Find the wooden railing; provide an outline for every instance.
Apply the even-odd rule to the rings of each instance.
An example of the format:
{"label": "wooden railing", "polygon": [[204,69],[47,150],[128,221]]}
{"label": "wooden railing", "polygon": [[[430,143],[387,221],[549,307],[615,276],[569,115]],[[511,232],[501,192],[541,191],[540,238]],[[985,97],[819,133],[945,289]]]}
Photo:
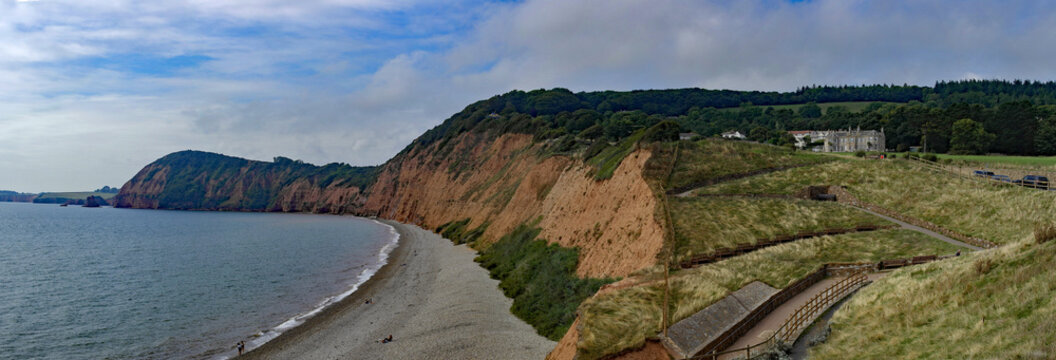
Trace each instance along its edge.
{"label": "wooden railing", "polygon": [[774,336],[782,341],[789,342],[794,341],[803,330],[812,323],[814,319],[832,305],[863,285],[868,281],[868,279],[865,272],[860,272],[839,281],[823,291],[817,294],[788,318],[783,326],[776,331]]}
{"label": "wooden railing", "polygon": [[[812,323],[814,319],[834,304],[867,283],[868,279],[864,270],[844,278],[816,295],[787,318],[784,324],[780,327],[766,340],[759,343],[740,348],[706,354],[689,358],[695,360],[729,358],[743,354],[745,359],[751,359],[755,356],[761,355],[781,344],[794,342],[801,332]],[[763,305],[771,311],[784,301]],[[823,276],[825,268],[817,273]],[[765,313],[761,316],[765,317]]]}

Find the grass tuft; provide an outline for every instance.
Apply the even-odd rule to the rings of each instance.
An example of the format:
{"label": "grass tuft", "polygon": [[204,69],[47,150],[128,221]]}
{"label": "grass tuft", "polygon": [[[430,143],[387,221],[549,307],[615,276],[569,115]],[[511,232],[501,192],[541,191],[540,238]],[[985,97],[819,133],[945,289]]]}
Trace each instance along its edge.
{"label": "grass tuft", "polygon": [[1056,242],[1037,243],[1025,240],[996,249],[966,254],[960,257],[899,270],[858,292],[832,317],[832,331],[828,341],[811,350],[810,359],[908,358],[975,359],[1056,358],[1056,282]]}
{"label": "grass tuft", "polygon": [[1036,225],[1034,232],[1035,242],[1039,244],[1056,239],[1056,224],[1044,224],[1042,225]]}
{"label": "grass tuft", "polygon": [[831,157],[805,152],[791,152],[787,149],[774,146],[746,142],[717,139],[705,139],[695,142],[684,142],[667,188],[674,189],[727,176],[746,173],[763,169],[821,163],[831,161]]}
{"label": "grass tuft", "polygon": [[755,244],[760,239],[772,239],[781,235],[794,235],[802,231],[814,232],[832,228],[852,228],[859,225],[892,225],[888,221],[856,209],[832,202],[823,202],[795,199],[746,198],[730,197],[691,197],[673,197],[669,199],[675,233],[677,256],[682,257],[712,252],[719,248],[731,248],[744,244]]}

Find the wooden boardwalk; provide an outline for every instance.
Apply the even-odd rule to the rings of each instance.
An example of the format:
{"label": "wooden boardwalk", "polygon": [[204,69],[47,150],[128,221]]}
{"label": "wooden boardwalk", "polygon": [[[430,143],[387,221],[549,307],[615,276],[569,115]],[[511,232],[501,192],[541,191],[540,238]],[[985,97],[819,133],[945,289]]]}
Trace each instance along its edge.
{"label": "wooden boardwalk", "polygon": [[[763,342],[768,340],[772,334],[786,322],[790,315],[800,308],[816,295],[843,279],[845,277],[831,277],[820,281],[790,299],[775,309],[756,325],[726,349],[736,349],[743,348]],[[887,274],[886,272],[867,274],[868,280],[874,281],[883,277]],[[743,357],[744,353],[731,353],[720,357],[720,359],[733,359],[739,356]]]}

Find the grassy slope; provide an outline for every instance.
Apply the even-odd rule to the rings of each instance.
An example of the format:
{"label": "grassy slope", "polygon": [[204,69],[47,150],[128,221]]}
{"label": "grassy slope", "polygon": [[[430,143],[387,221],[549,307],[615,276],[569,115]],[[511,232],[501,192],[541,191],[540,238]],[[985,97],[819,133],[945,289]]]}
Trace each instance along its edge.
{"label": "grassy slope", "polygon": [[937,359],[970,358],[1056,358],[1056,301],[1053,297],[1056,288],[1056,240],[1040,245],[1025,241],[996,250],[972,254],[954,260],[899,270],[887,278],[862,290],[834,316],[831,336],[827,342],[812,350],[811,357],[821,359],[878,358],[932,358]]}
{"label": "grassy slope", "polygon": [[[974,163],[980,166],[988,165],[995,166],[1002,166],[1006,167],[1010,165],[1015,168],[1049,168],[1056,167],[1056,156],[1016,156],[994,155],[963,155],[941,154],[934,154],[940,159],[947,159],[969,163]],[[828,154],[854,155],[854,152],[835,152]],[[900,157],[913,153],[892,153]],[[879,152],[868,152],[871,154],[879,154]],[[887,152],[889,155],[893,152]]]}
{"label": "grassy slope", "polygon": [[545,240],[536,238],[541,230],[533,224],[526,224],[518,227],[482,251],[476,259],[483,267],[489,270],[491,277],[500,280],[499,286],[507,296],[513,299],[511,312],[534,327],[539,334],[553,340],[560,339],[575,319],[575,308],[586,298],[593,294],[603,285],[613,280],[609,279],[580,278],[574,273],[578,262],[578,249],[561,247],[555,244],[549,246]]}
{"label": "grassy slope", "polygon": [[638,143],[644,135],[645,131],[640,130],[620,141],[615,145],[605,147],[602,151],[585,161],[596,168],[595,179],[602,180],[611,178],[623,159],[636,149]]}
{"label": "grassy slope", "polygon": [[1004,164],[1029,167],[1056,167],[1056,156],[1051,156],[1047,157],[1041,156],[1014,156],[992,155],[960,155],[936,154],[941,159],[947,159],[960,160],[988,164]]}
{"label": "grassy slope", "polygon": [[[677,321],[689,316],[752,281],[758,280],[778,288],[783,288],[829,262],[877,261],[885,259],[931,254],[948,254],[957,250],[952,246],[915,232],[904,230],[886,230],[809,239],[772,247],[697,268],[674,273],[671,281],[672,319]],[[579,351],[580,359],[595,359],[643,344],[646,338],[660,332],[661,308],[663,291],[662,280],[649,285],[631,287],[599,295],[584,302],[580,309],[582,329],[580,334]],[[654,273],[642,275],[648,279],[657,279],[659,274]]]}
{"label": "grassy slope", "polygon": [[860,199],[970,235],[980,237],[999,244],[1005,244],[1029,237],[1035,225],[1051,219],[1056,212],[1056,193],[1009,186],[996,186],[959,177],[922,170],[905,161],[852,161],[848,160],[779,172],[722,184],[698,190],[705,193],[767,193],[792,194],[808,185],[843,185]]}
{"label": "grassy slope", "polygon": [[740,141],[730,141],[718,139],[706,139],[695,142],[684,142],[679,154],[679,158],[667,188],[671,189],[728,175],[747,173],[756,170],[784,166],[790,166],[828,161],[832,158],[807,152],[791,152],[787,149],[779,147]]}
{"label": "grassy slope", "polygon": [[818,231],[830,228],[844,228],[867,224],[889,226],[890,222],[861,211],[832,202],[820,202],[803,200],[697,197],[669,198],[676,237],[677,256],[706,253],[722,247],[734,247],[739,244],[754,243],[760,238],[773,238],[779,235],[791,235],[803,230]]}

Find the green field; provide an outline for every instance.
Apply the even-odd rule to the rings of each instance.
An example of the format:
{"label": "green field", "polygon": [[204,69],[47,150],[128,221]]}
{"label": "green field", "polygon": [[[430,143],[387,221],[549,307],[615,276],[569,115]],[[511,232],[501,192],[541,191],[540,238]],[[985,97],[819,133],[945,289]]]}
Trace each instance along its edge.
{"label": "green field", "polygon": [[742,198],[691,196],[687,197],[673,197],[669,199],[676,240],[676,255],[681,259],[696,254],[709,253],[723,247],[732,248],[742,244],[754,244],[759,239],[772,239],[780,235],[793,235],[801,231],[820,231],[831,228],[852,228],[858,225],[892,225],[889,221],[834,202],[821,202],[797,199]]}
{"label": "green field", "polygon": [[800,151],[792,152],[786,148],[740,141],[731,141],[720,139],[704,139],[699,141],[682,143],[677,162],[666,188],[673,189],[726,176],[740,174],[768,168],[794,166],[832,161],[831,157]]}
{"label": "green field", "polygon": [[[859,102],[838,102],[820,103],[816,104],[824,111],[826,111],[830,108],[836,106],[842,106],[847,108],[851,112],[860,112],[875,102],[865,101]],[[790,105],[757,105],[757,107],[764,109],[770,107],[774,108],[775,110],[784,109],[790,109],[795,111],[806,104],[792,104]],[[728,108],[718,109],[721,111],[740,111],[740,107],[736,107],[732,108]],[[892,104],[901,104],[903,103],[889,102],[881,102],[879,103]]]}
{"label": "green field", "polygon": [[[883,230],[807,239],[766,248],[747,254],[696,268],[673,273],[671,280],[671,312],[674,323],[685,318],[749,283],[758,280],[777,288],[783,288],[802,278],[826,263],[837,262],[869,262],[920,255],[950,254],[957,251],[956,247],[914,231],[904,230]],[[596,359],[644,344],[646,338],[659,334],[663,300],[662,271],[655,268],[652,273],[640,275],[648,284],[612,291],[589,298],[579,307],[581,326],[578,359]]]}
{"label": "green field", "polygon": [[117,195],[116,193],[88,192],[46,192],[40,194],[36,199],[78,199],[83,200],[90,196],[97,196],[102,198],[108,200]]}
{"label": "green field", "polygon": [[957,160],[987,164],[1004,164],[1031,167],[1056,167],[1056,156],[1015,156],[993,155],[961,155],[935,154],[941,159],[946,159]]}
{"label": "green field", "polygon": [[999,186],[945,173],[928,171],[910,162],[902,160],[881,161],[875,160],[841,160],[825,164],[798,168],[720,184],[696,190],[702,193],[786,194],[791,195],[809,185],[840,185],[862,200],[972,236],[979,237],[998,244],[1012,243],[1030,236],[1035,225],[1051,220],[1056,212],[1056,191],[1041,191],[1013,186]]}
{"label": "green field", "polygon": [[[949,159],[955,161],[960,161],[973,163],[977,163],[983,165],[987,164],[1002,165],[1015,165],[1016,167],[1039,168],[1056,168],[1056,156],[1016,156],[994,155],[962,155],[940,154],[934,154],[940,159]],[[855,152],[834,152],[829,154],[849,155],[853,156]],[[901,158],[911,153],[906,153],[886,152],[889,154],[894,154]],[[879,154],[876,152],[868,152],[871,154]]]}

